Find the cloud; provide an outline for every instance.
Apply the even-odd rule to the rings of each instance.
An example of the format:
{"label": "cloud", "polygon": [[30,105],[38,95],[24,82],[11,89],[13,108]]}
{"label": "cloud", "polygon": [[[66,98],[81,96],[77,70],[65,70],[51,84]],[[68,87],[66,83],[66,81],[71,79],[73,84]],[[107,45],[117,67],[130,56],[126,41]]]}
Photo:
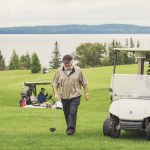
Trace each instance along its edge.
{"label": "cloud", "polygon": [[150,11],[149,7],[150,5],[150,1],[148,0],[136,1],[138,0],[0,0],[1,2],[0,13],[0,18],[1,22],[0,26],[11,26],[34,25],[39,25],[70,24],[97,24],[113,22],[114,23],[127,22],[125,23],[143,24],[147,25],[150,24]]}

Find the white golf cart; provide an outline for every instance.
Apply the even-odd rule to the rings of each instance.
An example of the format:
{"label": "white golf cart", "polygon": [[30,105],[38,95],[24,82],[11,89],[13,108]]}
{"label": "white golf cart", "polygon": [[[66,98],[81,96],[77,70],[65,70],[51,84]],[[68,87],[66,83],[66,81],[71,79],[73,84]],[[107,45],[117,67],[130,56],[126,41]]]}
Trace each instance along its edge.
{"label": "white golf cart", "polygon": [[[128,48],[114,48],[113,50],[115,55],[113,72],[110,89],[111,103],[109,111],[110,115],[104,122],[103,127],[103,132],[104,136],[110,136],[114,138],[118,138],[120,136],[121,130],[131,131],[138,130],[142,130],[146,131],[146,135],[149,140],[150,140],[150,75],[144,75],[144,62],[145,60],[150,62],[150,49]],[[138,62],[138,65],[137,74],[115,74],[117,58],[117,53],[122,52],[122,51],[129,52],[133,52]]]}

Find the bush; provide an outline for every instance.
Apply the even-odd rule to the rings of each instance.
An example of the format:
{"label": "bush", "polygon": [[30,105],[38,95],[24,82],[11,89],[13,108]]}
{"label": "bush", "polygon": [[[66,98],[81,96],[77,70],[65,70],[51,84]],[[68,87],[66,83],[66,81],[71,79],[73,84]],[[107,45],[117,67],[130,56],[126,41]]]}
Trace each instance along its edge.
{"label": "bush", "polygon": [[110,60],[110,58],[108,57],[104,57],[101,62],[102,66],[107,66],[111,65]]}

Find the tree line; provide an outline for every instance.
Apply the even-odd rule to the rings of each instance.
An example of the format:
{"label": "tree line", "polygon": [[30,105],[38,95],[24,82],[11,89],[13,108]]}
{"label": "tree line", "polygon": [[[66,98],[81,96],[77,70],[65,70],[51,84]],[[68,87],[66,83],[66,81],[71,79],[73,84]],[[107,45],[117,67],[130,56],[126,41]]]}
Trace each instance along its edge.
{"label": "tree line", "polygon": [[[77,64],[81,67],[86,67],[103,66],[108,66],[113,65],[114,61],[114,55],[112,49],[115,48],[119,48],[123,47],[120,42],[113,40],[112,43],[108,44],[94,43],[85,43],[78,46],[74,54],[73,54],[75,59],[78,63]],[[134,54],[130,55],[127,54],[129,53],[123,52],[122,53],[118,53],[117,60],[117,62],[119,65],[124,64],[131,64],[135,63],[135,58]]]}
{"label": "tree line", "polygon": [[31,69],[31,72],[34,73],[40,72],[41,68],[41,65],[38,57],[36,53],[33,53],[31,57],[28,53],[26,55],[22,55],[20,58],[14,49],[13,51],[9,62],[9,64],[10,65],[6,66],[5,59],[1,52],[1,49],[0,51],[0,70],[6,70],[4,69],[11,70],[27,70]]}
{"label": "tree line", "polygon": [[[121,42],[114,39],[113,40],[112,42],[108,44],[106,43],[93,43],[87,42],[89,43],[83,43],[78,46],[73,54],[74,60],[76,61],[77,65],[83,68],[86,67],[105,66],[113,65],[114,61],[114,57],[112,49],[115,48],[127,47],[128,48],[135,48],[133,47],[139,48],[140,46],[140,44],[139,39],[135,44],[132,38],[125,40],[125,44],[124,46]],[[129,54],[125,52],[121,52],[123,53],[118,53],[118,57],[117,64],[132,64],[136,63],[136,61],[134,53],[131,53]],[[58,47],[58,42],[57,45],[54,50],[51,65],[52,68],[58,68],[60,65],[60,53]]]}
{"label": "tree line", "polygon": [[[112,49],[115,48],[124,47],[128,47],[132,48],[135,47],[140,48],[140,44],[138,40],[136,44],[135,44],[132,38],[125,40],[125,45],[121,45],[123,44],[121,42],[114,39],[111,43],[108,44],[104,43],[93,43],[87,42],[89,43],[83,43],[78,46],[73,54],[72,54],[78,66],[83,67],[105,66],[113,65],[114,57]],[[7,67],[7,69],[12,70],[17,70],[30,69],[32,73],[36,73],[41,71],[41,67],[40,61],[36,53],[33,53],[31,57],[28,53],[26,55],[18,56],[15,50],[13,50],[9,63],[10,64],[6,67],[5,60],[0,49],[0,70],[5,70]],[[55,69],[59,67],[61,64],[61,56],[58,43],[57,40],[54,45],[54,49],[51,56],[50,67]],[[123,52],[118,54],[118,64],[131,64],[136,63],[135,57],[134,54],[128,54]]]}

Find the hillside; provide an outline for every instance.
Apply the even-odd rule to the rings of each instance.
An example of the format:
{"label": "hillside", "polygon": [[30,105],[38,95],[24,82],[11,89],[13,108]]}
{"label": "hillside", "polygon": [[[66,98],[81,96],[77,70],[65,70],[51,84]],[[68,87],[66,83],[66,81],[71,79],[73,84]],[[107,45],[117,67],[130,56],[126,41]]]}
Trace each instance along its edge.
{"label": "hillside", "polygon": [[34,26],[16,27],[12,27],[0,28],[0,34],[150,34],[150,26],[142,26],[123,24],[105,24],[101,25],[67,25],[49,26]]}

